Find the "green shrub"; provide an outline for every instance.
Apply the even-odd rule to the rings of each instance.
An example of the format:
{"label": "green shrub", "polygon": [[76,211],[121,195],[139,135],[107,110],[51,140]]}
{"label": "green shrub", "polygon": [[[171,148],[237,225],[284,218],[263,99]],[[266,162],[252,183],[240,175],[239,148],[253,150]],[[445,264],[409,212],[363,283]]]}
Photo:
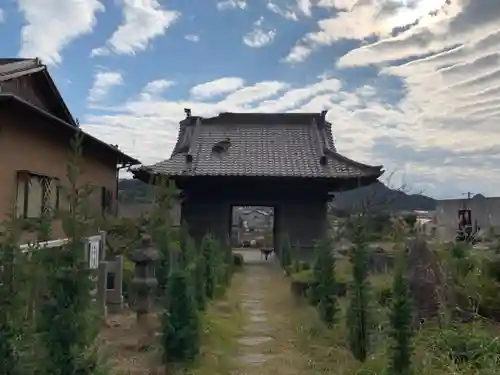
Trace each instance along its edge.
{"label": "green shrub", "polygon": [[376,299],[379,304],[384,307],[389,307],[392,301],[392,289],[390,288],[382,288],[381,290],[377,290],[375,293],[376,295]]}
{"label": "green shrub", "polygon": [[[91,228],[88,202],[92,192],[90,188],[79,184],[79,178],[82,172],[82,137],[80,133],[71,142],[70,162],[67,167],[68,186],[61,186],[61,190],[69,203],[69,210],[60,213],[62,220],[62,226],[69,242],[56,251],[42,251],[42,263],[47,289],[36,317],[44,356],[37,369],[43,374],[60,375],[94,375],[98,370],[98,362],[96,342],[99,325],[95,324],[96,312],[92,303],[90,293],[94,286],[89,277],[88,263],[84,261],[84,238]],[[45,228],[50,227],[50,217],[44,217],[45,229],[41,228],[42,239],[47,233]]]}
{"label": "green shrub", "polygon": [[21,373],[20,369],[22,362],[20,356],[20,339],[24,338],[23,321],[18,318],[22,315],[22,307],[23,301],[20,297],[20,284],[19,275],[23,271],[20,257],[15,255],[18,254],[17,244],[20,232],[13,214],[3,225],[0,240],[0,263],[3,267],[0,270],[0,373],[8,375],[16,375]]}
{"label": "green shrub", "polygon": [[204,267],[205,293],[206,297],[210,300],[214,298],[217,281],[217,257],[215,245],[215,242],[211,236],[207,234],[203,238],[201,246],[201,250],[204,260]]}
{"label": "green shrub", "polygon": [[195,297],[197,305],[199,311],[205,311],[207,298],[206,293],[206,283],[204,271],[205,271],[205,260],[203,256],[199,255],[196,260],[195,266],[194,279]]}
{"label": "green shrub", "polygon": [[292,281],[291,282],[291,290],[293,294],[299,297],[305,297],[308,295],[308,291],[314,286],[314,278],[313,274],[311,270],[306,270],[297,273],[293,273],[291,276]]}
{"label": "green shrub", "polygon": [[317,283],[314,287],[314,294],[318,301],[317,308],[321,319],[330,329],[336,321],[336,315],[338,311],[335,276],[335,258],[332,253],[331,240],[327,237],[326,237],[317,244],[317,257],[316,264],[313,271],[314,278]]}
{"label": "green shrub", "polygon": [[168,285],[169,304],[168,309],[165,309],[162,315],[162,334],[163,359],[165,363],[176,363],[189,361],[194,359],[199,351],[199,327],[200,325],[195,300],[190,282],[190,275],[184,270],[173,270],[169,278]]}
{"label": "green shrub", "polygon": [[483,268],[485,273],[491,278],[495,281],[500,283],[500,257],[496,256],[493,256],[483,260]]}
{"label": "green shrub", "polygon": [[349,306],[347,312],[347,326],[349,333],[349,345],[351,352],[356,359],[362,362],[366,360],[368,354],[370,334],[369,317],[370,313],[369,308],[370,299],[369,295],[368,270],[368,263],[369,259],[365,243],[358,243],[352,250],[350,260],[352,264],[353,276],[353,280],[350,286],[350,295]]}
{"label": "green shrub", "polygon": [[500,365],[500,341],[493,335],[482,330],[465,327],[451,327],[451,328],[441,331],[437,345],[440,350],[446,353],[454,363],[465,368],[484,369],[490,369],[495,368]]}
{"label": "green shrub", "polygon": [[[291,274],[292,283],[291,288],[292,292],[297,296],[303,297],[307,297],[309,301],[312,305],[318,305],[318,298],[314,292],[316,289],[318,284],[315,280],[314,275],[312,269],[306,269],[299,272]],[[347,292],[347,282],[337,280],[335,284],[334,290],[336,297],[342,297],[346,296]]]}
{"label": "green shrub", "polygon": [[134,276],[134,263],[126,257],[124,257],[123,280],[123,287],[122,294],[123,292],[124,301],[131,306],[132,304],[132,291],[133,287],[132,284],[132,280]]}
{"label": "green shrub", "polygon": [[411,375],[411,360],[413,349],[411,340],[414,334],[412,325],[413,321],[413,315],[412,298],[410,293],[409,284],[406,274],[406,260],[403,256],[400,263],[396,269],[393,284],[390,317],[390,331],[389,335],[392,340],[389,362],[389,375]]}
{"label": "green shrub", "polygon": [[303,262],[300,262],[300,271],[302,271],[311,270],[312,268],[310,263],[305,261],[301,261]]}

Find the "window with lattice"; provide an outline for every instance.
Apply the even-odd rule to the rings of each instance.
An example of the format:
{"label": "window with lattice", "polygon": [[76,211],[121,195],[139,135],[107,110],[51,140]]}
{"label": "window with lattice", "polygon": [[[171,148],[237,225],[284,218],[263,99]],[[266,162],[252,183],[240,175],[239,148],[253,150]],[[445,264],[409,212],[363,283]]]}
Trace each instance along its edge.
{"label": "window with lattice", "polygon": [[19,171],[17,181],[17,193],[16,208],[18,217],[31,218],[40,218],[42,214],[47,215],[51,214],[58,208],[59,202],[59,197],[58,180],[50,177],[36,174],[26,171]]}
{"label": "window with lattice", "polygon": [[101,190],[101,211],[103,215],[108,214],[113,214],[114,212],[114,204],[113,195],[112,191],[106,188],[107,187],[102,187]]}

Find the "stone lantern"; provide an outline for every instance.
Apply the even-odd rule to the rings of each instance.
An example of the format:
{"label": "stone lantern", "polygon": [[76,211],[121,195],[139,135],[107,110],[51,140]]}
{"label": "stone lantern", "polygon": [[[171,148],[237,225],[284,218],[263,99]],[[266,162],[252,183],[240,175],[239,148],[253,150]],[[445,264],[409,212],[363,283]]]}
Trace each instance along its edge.
{"label": "stone lantern", "polygon": [[129,259],[135,263],[134,272],[134,276],[131,282],[134,290],[136,291],[136,297],[135,310],[137,314],[137,321],[147,320],[148,316],[152,311],[154,306],[154,299],[155,292],[158,282],[155,275],[155,263],[159,258],[160,254],[158,250],[152,247],[152,241],[149,236],[143,235],[141,239],[140,247],[129,255]]}

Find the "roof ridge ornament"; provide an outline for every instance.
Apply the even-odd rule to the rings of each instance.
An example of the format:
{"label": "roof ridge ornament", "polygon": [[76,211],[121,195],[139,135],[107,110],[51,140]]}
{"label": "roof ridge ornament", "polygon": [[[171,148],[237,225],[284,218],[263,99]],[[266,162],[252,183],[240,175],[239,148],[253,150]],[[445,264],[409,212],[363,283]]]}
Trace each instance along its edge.
{"label": "roof ridge ornament", "polygon": [[191,168],[191,165],[193,161],[193,155],[195,151],[196,142],[201,124],[201,119],[198,117],[194,126],[194,128],[190,141],[190,143],[188,151],[185,157],[186,162]]}

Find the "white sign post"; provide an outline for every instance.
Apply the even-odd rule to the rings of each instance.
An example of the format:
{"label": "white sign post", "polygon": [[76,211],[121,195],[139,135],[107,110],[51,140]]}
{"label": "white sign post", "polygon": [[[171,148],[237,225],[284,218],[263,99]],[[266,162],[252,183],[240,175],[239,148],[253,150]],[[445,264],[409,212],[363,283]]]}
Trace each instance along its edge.
{"label": "white sign post", "polygon": [[94,270],[98,269],[99,266],[100,240],[93,240],[88,242],[89,260],[89,269]]}

